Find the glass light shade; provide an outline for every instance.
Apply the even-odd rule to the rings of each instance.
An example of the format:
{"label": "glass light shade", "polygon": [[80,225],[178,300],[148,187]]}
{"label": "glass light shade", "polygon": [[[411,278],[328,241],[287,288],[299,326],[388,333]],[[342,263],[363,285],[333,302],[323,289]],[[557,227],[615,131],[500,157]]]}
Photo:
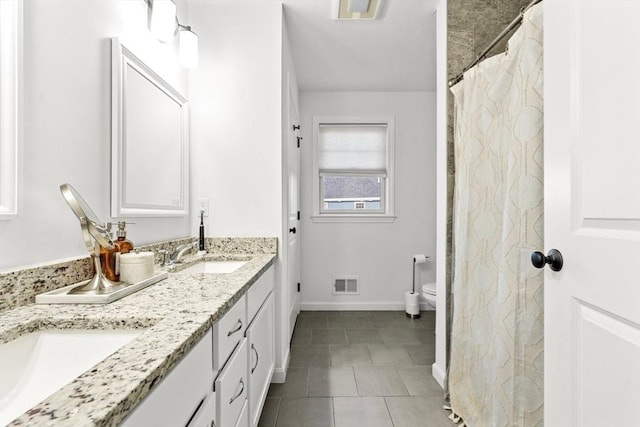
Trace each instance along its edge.
{"label": "glass light shade", "polygon": [[198,36],[194,32],[184,29],[179,32],[179,60],[181,65],[187,68],[196,68],[198,64]]}
{"label": "glass light shade", "polygon": [[176,26],[176,6],[173,0],[153,0],[151,17],[150,30],[157,39],[162,42],[167,42],[173,39]]}

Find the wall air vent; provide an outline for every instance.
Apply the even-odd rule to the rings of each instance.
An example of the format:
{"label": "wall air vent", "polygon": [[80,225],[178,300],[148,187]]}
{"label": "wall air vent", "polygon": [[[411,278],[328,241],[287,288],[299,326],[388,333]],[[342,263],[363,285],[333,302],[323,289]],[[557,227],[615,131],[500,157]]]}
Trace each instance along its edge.
{"label": "wall air vent", "polygon": [[380,18],[384,3],[385,0],[333,0],[332,18],[335,20],[372,20]]}
{"label": "wall air vent", "polygon": [[359,294],[358,277],[342,277],[334,279],[333,290],[333,294]]}

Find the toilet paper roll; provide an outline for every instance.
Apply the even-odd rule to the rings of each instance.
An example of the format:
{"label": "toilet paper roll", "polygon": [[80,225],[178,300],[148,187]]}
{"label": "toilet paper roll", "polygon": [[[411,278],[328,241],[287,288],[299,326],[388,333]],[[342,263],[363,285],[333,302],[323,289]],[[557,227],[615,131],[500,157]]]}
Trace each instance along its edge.
{"label": "toilet paper roll", "polygon": [[120,281],[130,284],[134,284],[143,281],[154,274],[154,256],[153,252],[142,252],[138,253],[128,253],[120,255]]}
{"label": "toilet paper roll", "polygon": [[423,254],[417,254],[413,255],[414,264],[419,264],[424,263],[426,262],[428,257]]}
{"label": "toilet paper roll", "polygon": [[405,297],[406,313],[410,315],[417,315],[420,313],[419,302],[419,293],[412,292],[408,291],[409,292],[405,292]]}

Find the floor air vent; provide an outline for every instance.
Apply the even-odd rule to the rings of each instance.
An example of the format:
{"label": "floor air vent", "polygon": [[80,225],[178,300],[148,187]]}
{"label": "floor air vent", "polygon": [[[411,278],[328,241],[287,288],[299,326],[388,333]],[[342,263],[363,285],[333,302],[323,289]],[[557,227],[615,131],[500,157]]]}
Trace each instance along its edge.
{"label": "floor air vent", "polygon": [[344,277],[342,278],[338,278],[334,280],[333,293],[336,294],[359,294],[358,283],[358,277]]}

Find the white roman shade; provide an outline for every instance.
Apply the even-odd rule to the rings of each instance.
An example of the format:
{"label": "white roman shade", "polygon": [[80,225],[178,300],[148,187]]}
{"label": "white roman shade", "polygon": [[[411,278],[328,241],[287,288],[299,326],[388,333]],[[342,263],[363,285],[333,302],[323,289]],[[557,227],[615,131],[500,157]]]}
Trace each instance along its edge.
{"label": "white roman shade", "polygon": [[339,171],[349,171],[386,172],[387,124],[320,124],[318,132],[318,168],[320,172]]}

